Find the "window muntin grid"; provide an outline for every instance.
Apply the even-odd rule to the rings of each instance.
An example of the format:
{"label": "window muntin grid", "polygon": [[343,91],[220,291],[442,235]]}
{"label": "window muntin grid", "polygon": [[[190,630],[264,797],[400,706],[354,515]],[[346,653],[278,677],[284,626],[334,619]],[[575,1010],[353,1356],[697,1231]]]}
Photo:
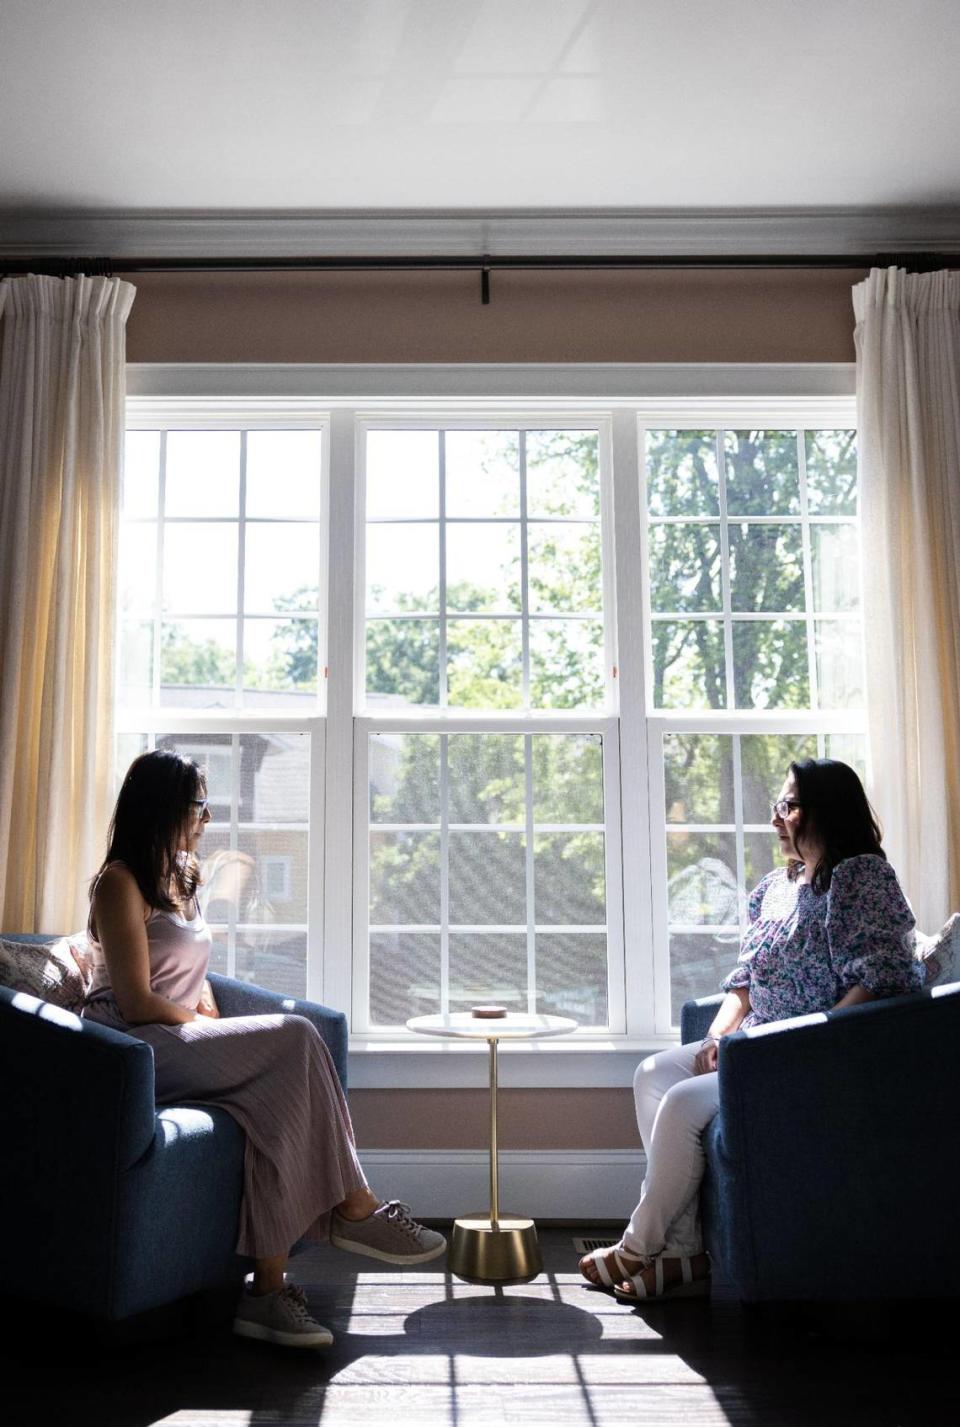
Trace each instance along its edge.
{"label": "window muntin grid", "polygon": [[[858,545],[854,433],[848,430],[687,429],[662,427],[647,429],[644,442],[647,473],[647,553],[650,655],[649,701],[651,709],[860,708],[864,704],[857,565]],[[677,447],[673,466],[656,458],[672,441]],[[766,470],[762,457],[774,445],[777,456]],[[667,549],[674,559],[667,579]],[[745,449],[753,461],[738,461]]]}
{"label": "window muntin grid", "polygon": [[[387,704],[439,709],[561,709],[602,707],[608,699],[609,635],[605,625],[601,543],[601,444],[597,429],[543,426],[370,428],[366,438],[365,632],[365,702],[370,711]],[[579,450],[580,483],[558,480],[551,493],[543,478],[564,459],[549,447],[565,442]],[[403,453],[396,461],[403,480],[383,480],[384,453],[393,441]],[[461,448],[473,443],[473,483],[463,480],[471,467]],[[566,454],[568,465],[576,468],[579,457]],[[391,591],[387,570],[398,571]]]}
{"label": "window muntin grid", "polygon": [[[117,783],[133,759],[150,748],[171,749],[209,769],[223,794],[223,763],[230,763],[225,795],[209,799],[210,819],[198,849],[201,866],[200,906],[213,935],[210,970],[252,981],[296,999],[306,996],[307,948],[309,926],[311,733],[285,730],[242,732],[194,731],[183,733],[122,733],[117,736]],[[285,876],[279,893],[271,873],[279,864]]]}
{"label": "window muntin grid", "polygon": [[363,830],[367,886],[361,891],[369,972],[366,1003],[358,1009],[363,1023],[380,1032],[397,1026],[416,1013],[465,1009],[479,1001],[498,1000],[515,1010],[568,1013],[593,1030],[610,1025],[612,1006],[608,942],[615,888],[609,885],[608,832],[604,817],[605,741],[601,733],[415,732],[388,730],[366,735],[368,793]]}
{"label": "window muntin grid", "polygon": [[275,707],[294,712],[316,712],[321,619],[323,435],[320,429],[238,429],[139,430],[127,432],[119,585],[119,703],[127,707],[238,708]]}

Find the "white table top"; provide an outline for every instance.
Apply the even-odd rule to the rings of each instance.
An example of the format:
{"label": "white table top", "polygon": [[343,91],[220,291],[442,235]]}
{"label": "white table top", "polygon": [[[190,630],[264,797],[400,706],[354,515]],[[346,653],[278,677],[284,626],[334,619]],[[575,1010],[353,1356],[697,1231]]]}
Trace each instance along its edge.
{"label": "white table top", "polygon": [[407,1028],[420,1034],[467,1039],[506,1040],[555,1036],[576,1030],[578,1022],[570,1018],[522,1013],[512,1013],[496,1018],[473,1017],[469,1011],[416,1017],[406,1021]]}

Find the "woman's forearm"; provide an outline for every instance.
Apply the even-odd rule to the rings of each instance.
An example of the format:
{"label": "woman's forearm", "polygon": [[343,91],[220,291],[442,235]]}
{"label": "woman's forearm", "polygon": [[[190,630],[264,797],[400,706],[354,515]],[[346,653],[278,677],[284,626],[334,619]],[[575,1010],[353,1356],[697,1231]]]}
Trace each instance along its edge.
{"label": "woman's forearm", "polygon": [[750,1009],[749,991],[745,987],[732,989],[726,995],[707,1033],[715,1038],[731,1033],[738,1028]]}
{"label": "woman's forearm", "polygon": [[196,1019],[196,1013],[154,992],[149,992],[132,1007],[119,1008],[130,1025],[150,1024],[175,1025],[188,1023]]}
{"label": "woman's forearm", "polygon": [[864,1003],[878,998],[859,983],[849,989],[833,1008],[835,1010]]}

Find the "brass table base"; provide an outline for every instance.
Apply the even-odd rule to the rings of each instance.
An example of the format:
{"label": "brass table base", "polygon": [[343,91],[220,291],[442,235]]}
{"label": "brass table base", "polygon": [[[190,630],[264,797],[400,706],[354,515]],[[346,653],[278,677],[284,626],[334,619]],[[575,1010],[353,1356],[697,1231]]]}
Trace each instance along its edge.
{"label": "brass table base", "polygon": [[480,1212],[457,1219],[454,1223],[448,1261],[449,1271],[468,1281],[501,1283],[530,1281],[542,1271],[542,1260],[533,1219],[508,1214],[500,1215],[494,1224],[489,1214]]}

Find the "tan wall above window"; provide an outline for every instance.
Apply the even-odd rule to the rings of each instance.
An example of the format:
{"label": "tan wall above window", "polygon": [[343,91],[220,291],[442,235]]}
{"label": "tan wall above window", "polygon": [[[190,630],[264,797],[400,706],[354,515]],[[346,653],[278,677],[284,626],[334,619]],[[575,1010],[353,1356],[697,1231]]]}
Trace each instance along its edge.
{"label": "tan wall above window", "polygon": [[137,296],[128,325],[128,361],[135,363],[466,363],[695,362],[754,363],[853,362],[852,287],[865,273],[842,270],[763,270],[752,271],[493,272],[490,305],[482,306],[478,273],[146,273],[135,276]]}

